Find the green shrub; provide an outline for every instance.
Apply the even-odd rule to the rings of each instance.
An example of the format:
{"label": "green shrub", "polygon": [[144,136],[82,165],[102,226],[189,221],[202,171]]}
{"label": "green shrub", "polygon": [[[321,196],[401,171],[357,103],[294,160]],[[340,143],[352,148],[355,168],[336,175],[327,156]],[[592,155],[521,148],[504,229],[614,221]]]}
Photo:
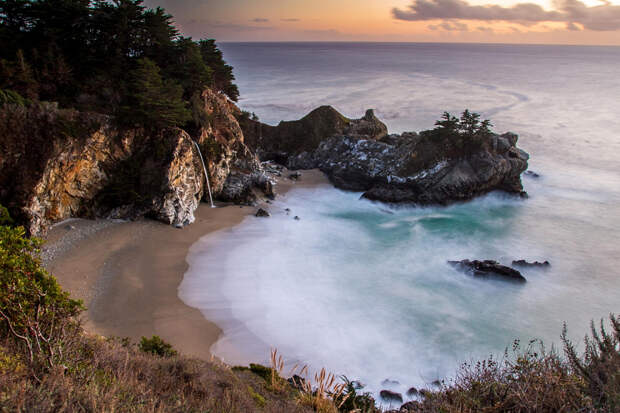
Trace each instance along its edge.
{"label": "green shrub", "polygon": [[257,375],[261,377],[266,381],[269,382],[271,379],[273,370],[271,368],[258,364],[253,364],[253,363],[249,365],[249,367],[250,371]]}
{"label": "green shrub", "polygon": [[62,291],[55,278],[48,274],[36,256],[42,241],[35,238],[27,238],[23,227],[0,226],[0,333],[4,339],[9,339],[15,342],[25,360],[36,370],[40,367],[49,368],[62,362],[66,354],[62,350],[65,341],[77,330],[78,325],[74,318],[83,309],[81,301],[71,299],[68,293]]}
{"label": "green shrub", "polygon": [[23,97],[18,93],[12,90],[0,89],[0,106],[7,104],[13,104],[21,106],[25,106],[28,104],[28,100]]}
{"label": "green shrub", "polygon": [[159,337],[154,335],[150,338],[142,337],[139,345],[139,349],[144,352],[154,354],[163,357],[172,357],[177,355],[177,351],[173,349],[172,345],[166,342]]}
{"label": "green shrub", "polygon": [[0,225],[4,226],[11,225],[14,223],[14,222],[6,208],[0,204]]}
{"label": "green shrub", "polygon": [[591,337],[585,336],[585,352],[583,356],[579,357],[573,345],[567,338],[567,329],[565,324],[562,334],[564,349],[573,372],[586,383],[588,393],[596,407],[606,411],[615,412],[620,411],[620,319],[610,314],[611,333],[607,333],[602,319],[598,332],[593,321],[591,325]]}
{"label": "green shrub", "polygon": [[250,395],[255,402],[258,407],[262,408],[265,406],[266,402],[265,398],[254,390],[251,386],[248,386],[248,391]]}

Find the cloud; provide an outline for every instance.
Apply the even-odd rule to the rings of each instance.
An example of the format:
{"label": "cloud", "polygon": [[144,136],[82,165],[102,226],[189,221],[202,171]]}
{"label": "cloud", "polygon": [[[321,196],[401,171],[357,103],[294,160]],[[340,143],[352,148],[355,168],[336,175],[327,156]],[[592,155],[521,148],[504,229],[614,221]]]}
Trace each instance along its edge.
{"label": "cloud", "polygon": [[589,7],[579,0],[554,0],[555,10],[545,10],[540,5],[532,3],[518,3],[510,7],[506,7],[495,4],[481,5],[472,5],[464,0],[415,0],[406,9],[392,8],[392,14],[395,19],[409,21],[448,20],[453,19],[487,21],[507,21],[526,26],[542,22],[561,22],[566,23],[569,30],[574,30],[576,23],[589,30],[602,31],[620,30],[620,6],[611,4],[608,0],[601,0],[603,4]]}
{"label": "cloud", "polygon": [[490,27],[483,26],[479,26],[475,29],[481,32],[489,33],[493,33],[494,31],[494,29]]}
{"label": "cloud", "polygon": [[257,23],[265,23],[269,22],[269,19],[263,18],[255,18],[249,21]]}
{"label": "cloud", "polygon": [[298,22],[302,20],[298,18],[284,18],[282,19],[281,20],[281,21],[286,22]]}
{"label": "cloud", "polygon": [[240,31],[248,32],[249,31],[261,31],[274,30],[276,27],[263,25],[259,26],[239,24],[235,23],[216,21],[209,21],[192,19],[187,22],[187,24],[192,25],[198,25],[202,26],[205,30],[216,29],[220,29]]}
{"label": "cloud", "polygon": [[467,31],[469,30],[468,25],[457,21],[445,21],[437,25],[430,25],[427,27],[431,30],[435,30],[456,31]]}

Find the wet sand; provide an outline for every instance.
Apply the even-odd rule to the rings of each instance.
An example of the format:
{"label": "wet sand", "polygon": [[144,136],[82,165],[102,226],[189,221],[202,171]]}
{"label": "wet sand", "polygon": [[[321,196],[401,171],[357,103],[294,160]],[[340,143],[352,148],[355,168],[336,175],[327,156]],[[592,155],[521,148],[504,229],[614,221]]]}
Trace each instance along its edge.
{"label": "wet sand", "polygon": [[[221,205],[214,209],[203,202],[195,212],[196,220],[193,224],[181,229],[150,220],[127,222],[76,219],[59,224],[50,230],[43,256],[46,267],[73,296],[83,300],[88,309],[82,317],[86,331],[107,336],[128,337],[135,341],[144,336],[159,335],[183,354],[204,358],[211,358],[210,348],[217,340],[221,331],[216,325],[205,319],[200,311],[186,305],[179,299],[177,290],[188,267],[186,259],[190,246],[206,234],[239,225],[245,218],[254,214],[259,207],[270,209],[263,196],[257,207]],[[277,196],[286,198],[286,192],[293,187],[309,187],[328,182],[320,171],[303,171],[301,181],[288,180],[286,170],[276,186]]]}

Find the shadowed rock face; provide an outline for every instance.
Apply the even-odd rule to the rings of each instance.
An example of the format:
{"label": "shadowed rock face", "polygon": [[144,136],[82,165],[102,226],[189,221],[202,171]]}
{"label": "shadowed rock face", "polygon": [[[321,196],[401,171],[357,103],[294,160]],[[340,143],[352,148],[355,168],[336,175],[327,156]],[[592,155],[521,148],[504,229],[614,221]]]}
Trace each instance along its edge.
{"label": "shadowed rock face", "polygon": [[340,188],[364,192],[363,196],[369,199],[393,203],[440,204],[468,200],[493,190],[499,190],[522,194],[523,189],[520,176],[527,167],[528,154],[516,147],[516,134],[491,135],[482,147],[475,150],[452,153],[451,147],[438,143],[435,147],[428,137],[410,133],[378,141],[356,137],[334,137],[322,143],[316,151],[303,153],[289,159],[289,167],[293,169],[319,168],[329,176],[334,185]]}
{"label": "shadowed rock face", "polygon": [[247,144],[258,153],[262,160],[273,160],[284,163],[289,156],[293,156],[305,151],[315,151],[323,141],[337,135],[362,136],[371,139],[380,139],[387,135],[387,127],[374,114],[373,110],[368,110],[363,118],[357,119],[348,119],[330,106],[321,106],[311,112],[302,119],[293,121],[282,121],[276,126],[272,126],[248,119],[240,119],[240,123],[243,129]]}
{"label": "shadowed rock face", "polygon": [[[146,216],[174,225],[187,225],[194,221],[194,211],[202,198],[207,196],[205,180],[200,158],[190,136],[184,130],[175,128],[153,131],[141,129],[119,129],[105,116],[60,109],[48,103],[29,107],[5,106],[0,111],[0,203],[8,207],[12,215],[34,235],[44,233],[50,224],[72,217],[98,217],[131,219]],[[206,120],[198,132],[197,140],[207,164],[214,196],[227,202],[252,203],[255,199],[252,187],[258,187],[273,194],[271,184],[263,172],[258,159],[244,143],[243,134],[236,120],[237,108],[221,94],[206,90],[202,95]]]}
{"label": "shadowed rock face", "polygon": [[522,283],[527,281],[520,272],[510,267],[499,264],[497,261],[489,260],[480,261],[476,260],[471,261],[466,259],[461,261],[448,261],[449,264],[458,269],[469,273],[476,277],[496,277],[508,280]]}

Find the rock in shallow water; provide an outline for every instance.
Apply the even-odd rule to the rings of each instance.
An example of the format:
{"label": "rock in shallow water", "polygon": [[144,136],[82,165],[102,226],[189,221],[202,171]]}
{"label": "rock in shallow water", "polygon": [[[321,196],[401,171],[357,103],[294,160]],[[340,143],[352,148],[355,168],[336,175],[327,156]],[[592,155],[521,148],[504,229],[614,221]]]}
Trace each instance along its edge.
{"label": "rock in shallow water", "polygon": [[401,394],[397,392],[395,392],[388,390],[381,390],[380,392],[380,396],[384,401],[389,402],[397,402],[401,403],[403,402],[403,398]]}
{"label": "rock in shallow water", "polygon": [[257,217],[270,217],[270,216],[269,212],[264,209],[260,208],[259,208],[255,215]]}
{"label": "rock in shallow water", "polygon": [[549,261],[540,262],[538,261],[529,262],[525,260],[513,260],[512,263],[513,266],[523,267],[525,268],[529,267],[540,268],[545,268],[550,266],[551,265]]}
{"label": "rock in shallow water", "polygon": [[466,259],[459,261],[448,261],[448,263],[458,269],[466,272],[478,277],[497,277],[519,282],[526,282],[526,280],[519,271],[507,266],[501,265],[497,261],[489,260],[479,261],[481,260],[475,260],[471,261]]}

